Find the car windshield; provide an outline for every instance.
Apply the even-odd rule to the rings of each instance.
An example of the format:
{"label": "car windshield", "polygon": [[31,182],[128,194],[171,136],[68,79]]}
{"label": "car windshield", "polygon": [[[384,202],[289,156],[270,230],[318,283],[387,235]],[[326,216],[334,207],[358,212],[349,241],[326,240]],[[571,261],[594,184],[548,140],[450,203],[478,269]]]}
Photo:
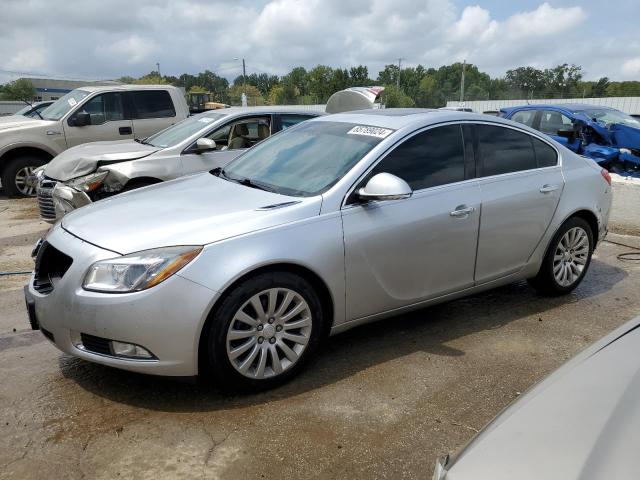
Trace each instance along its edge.
{"label": "car windshield", "polygon": [[310,196],[320,194],[332,186],[385,137],[393,130],[338,122],[322,121],[302,123],[264,141],[252,148],[225,167],[221,174],[231,180],[244,181],[281,194],[295,196]]}
{"label": "car windshield", "polygon": [[56,121],[61,119],[67,112],[73,108],[83,99],[89,95],[89,92],[80,89],[76,89],[66,94],[41,112],[42,119]]}
{"label": "car windshield", "polygon": [[585,110],[584,114],[595,121],[604,125],[607,126],[614,124],[621,124],[636,128],[640,128],[640,121],[620,111],[611,109],[594,109],[592,110]]}
{"label": "car windshield", "polygon": [[146,139],[144,143],[161,148],[168,148],[176,145],[212,124],[226,115],[224,114],[213,114],[207,113],[207,114],[190,117],[181,122],[170,127]]}
{"label": "car windshield", "polygon": [[31,105],[28,105],[15,112],[14,115],[23,115],[28,112],[33,108]]}

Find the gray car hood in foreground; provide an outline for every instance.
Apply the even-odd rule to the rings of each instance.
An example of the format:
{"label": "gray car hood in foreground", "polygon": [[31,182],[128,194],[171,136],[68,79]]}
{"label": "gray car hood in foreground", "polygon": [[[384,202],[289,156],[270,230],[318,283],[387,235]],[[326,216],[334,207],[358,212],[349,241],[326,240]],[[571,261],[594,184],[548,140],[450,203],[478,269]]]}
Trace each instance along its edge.
{"label": "gray car hood in foreground", "polygon": [[138,159],[149,155],[159,150],[159,148],[137,142],[133,140],[125,141],[107,141],[87,143],[70,148],[61,153],[48,163],[45,170],[45,175],[50,178],[61,181],[65,181],[94,172],[100,164],[106,164]]}
{"label": "gray car hood in foreground", "polygon": [[62,227],[74,235],[100,247],[124,254],[157,247],[179,245],[203,245],[235,236],[319,215],[322,197],[301,198],[285,196],[248,187],[224,180],[207,173],[203,173],[121,194],[89,205],[68,214],[62,219]]}
{"label": "gray car hood in foreground", "polygon": [[446,480],[542,480],[585,480],[608,479],[623,480],[640,478],[640,352],[640,316],[586,350],[523,396],[485,428],[461,453],[449,468]]}

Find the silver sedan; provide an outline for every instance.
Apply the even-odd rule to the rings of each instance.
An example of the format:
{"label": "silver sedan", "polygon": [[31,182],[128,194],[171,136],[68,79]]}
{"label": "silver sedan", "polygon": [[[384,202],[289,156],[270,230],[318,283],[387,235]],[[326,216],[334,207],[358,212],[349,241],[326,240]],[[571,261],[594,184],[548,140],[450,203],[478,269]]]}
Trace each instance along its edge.
{"label": "silver sedan", "polygon": [[606,233],[611,200],[610,177],[591,160],[576,155],[538,132],[507,120],[464,112],[392,109],[346,113],[321,117],[300,124],[255,146],[223,168],[123,194],[72,212],[56,225],[35,251],[36,267],[26,294],[32,321],[62,351],[94,362],[139,372],[172,376],[206,375],[229,388],[258,389],[270,387],[292,377],[316,351],[323,338],[365,323],[524,279],[543,294],[562,295],[577,287],[587,272],[593,250]]}

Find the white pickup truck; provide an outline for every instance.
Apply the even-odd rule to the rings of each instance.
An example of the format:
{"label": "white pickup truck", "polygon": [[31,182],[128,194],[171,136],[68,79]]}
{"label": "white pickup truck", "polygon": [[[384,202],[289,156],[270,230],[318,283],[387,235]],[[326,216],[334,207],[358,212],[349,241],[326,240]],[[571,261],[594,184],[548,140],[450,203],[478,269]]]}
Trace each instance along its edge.
{"label": "white pickup truck", "polygon": [[29,196],[35,194],[35,185],[30,180],[33,170],[47,162],[67,148],[88,142],[129,139],[143,139],[186,118],[190,114],[183,93],[179,88],[163,85],[112,85],[81,87],[68,93],[40,113],[40,117],[31,118],[19,116],[0,117],[0,177],[4,193],[9,196]]}

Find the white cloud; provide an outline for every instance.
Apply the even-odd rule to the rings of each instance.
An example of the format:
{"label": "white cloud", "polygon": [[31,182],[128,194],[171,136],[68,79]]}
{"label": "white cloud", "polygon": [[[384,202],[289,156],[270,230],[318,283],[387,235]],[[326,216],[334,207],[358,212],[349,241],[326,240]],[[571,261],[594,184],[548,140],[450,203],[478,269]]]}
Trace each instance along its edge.
{"label": "white cloud", "polygon": [[[402,57],[406,65],[421,64],[436,67],[465,59],[493,75],[502,75],[507,69],[523,65],[546,67],[565,62],[583,64],[589,75],[604,74],[612,78],[640,75],[637,59],[621,54],[620,44],[632,45],[608,31],[604,42],[591,32],[585,32],[586,10],[580,6],[556,7],[541,2],[536,8],[507,15],[476,5],[459,8],[454,0],[187,0],[85,0],[82,5],[64,0],[4,0],[0,22],[0,69],[49,72],[53,74],[89,78],[105,78],[149,73],[159,61],[164,74],[196,73],[207,68],[232,78],[240,73],[241,68],[235,57],[246,57],[248,71],[282,74],[297,65],[312,67],[318,64],[346,67],[365,63],[374,77],[378,70]],[[39,12],[48,11],[46,22],[39,21]]]}

